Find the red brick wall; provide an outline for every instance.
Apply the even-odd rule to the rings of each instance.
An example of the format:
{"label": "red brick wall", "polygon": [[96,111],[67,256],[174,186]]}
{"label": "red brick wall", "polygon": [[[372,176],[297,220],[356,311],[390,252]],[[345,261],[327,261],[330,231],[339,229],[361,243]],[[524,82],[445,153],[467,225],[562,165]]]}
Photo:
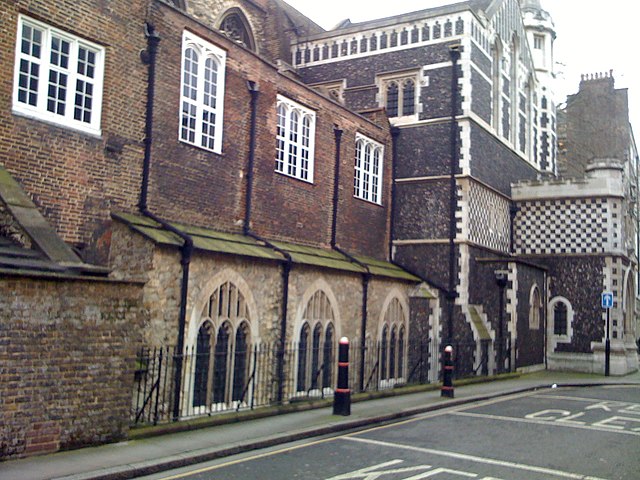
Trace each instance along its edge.
{"label": "red brick wall", "polygon": [[[144,149],[147,66],[140,60],[140,52],[147,47],[144,31],[145,20],[153,24],[161,38],[158,57],[149,209],[169,219],[227,231],[240,231],[244,217],[249,142],[250,100],[246,80],[255,81],[260,90],[251,224],[256,233],[270,238],[328,247],[331,237],[335,147],[334,124],[344,130],[341,169],[338,244],[359,253],[384,257],[387,251],[391,146],[387,144],[384,203],[382,207],[353,199],[353,142],[357,131],[385,143],[389,140],[388,126],[382,118],[382,128],[319,95],[279,71],[276,67],[174,8],[153,0],[123,2],[61,1],[53,8],[47,0],[20,1],[0,4],[1,27],[0,56],[10,60],[0,74],[0,91],[4,100],[0,109],[0,160],[27,191],[64,240],[86,249],[86,259],[106,263],[111,211],[136,211],[139,198]],[[101,138],[11,114],[17,19],[20,12],[106,47],[106,66]],[[220,156],[178,141],[181,41],[185,28],[227,51],[223,152]],[[276,94],[285,95],[317,111],[314,184],[309,184],[275,173]]]}
{"label": "red brick wall", "polygon": [[135,353],[141,342],[142,326],[145,320],[141,302],[142,286],[137,284],[101,281],[73,280],[52,280],[4,276],[0,283],[0,354],[0,410],[2,417],[0,428],[0,458],[37,454],[124,439],[128,429],[134,378]]}
{"label": "red brick wall", "polygon": [[[352,113],[277,71],[273,66],[178,12],[156,4],[155,16],[152,21],[161,37],[157,71],[153,160],[150,207],[168,218],[229,231],[240,231],[245,213],[245,195],[249,152],[250,94],[247,88],[247,80],[255,82],[259,89],[256,147],[251,217],[251,226],[255,233],[269,238],[326,247],[330,245],[334,184],[335,154],[334,125],[344,130],[341,157],[340,199],[338,229],[338,238],[341,245],[357,252],[384,258],[387,251],[389,215],[390,211],[391,157],[390,135],[386,118],[380,115],[375,118],[381,126]],[[182,31],[191,30],[202,38],[227,51],[223,152],[219,155],[177,141]],[[276,149],[276,98],[279,93],[315,111],[316,121],[314,183],[307,183],[274,172]],[[356,131],[387,144],[385,160],[383,207],[353,199],[353,180]]]}
{"label": "red brick wall", "polygon": [[[3,60],[0,79],[0,161],[23,186],[64,239],[80,246],[102,232],[108,222],[110,209],[129,209],[136,205],[140,182],[144,117],[145,70],[141,68],[139,53],[145,46],[143,24],[145,0],[133,0],[126,2],[98,2],[86,0],[18,0],[0,3],[0,56]],[[106,50],[104,97],[101,127],[103,136],[97,137],[12,114],[11,109],[18,13],[23,14],[103,46]]]}

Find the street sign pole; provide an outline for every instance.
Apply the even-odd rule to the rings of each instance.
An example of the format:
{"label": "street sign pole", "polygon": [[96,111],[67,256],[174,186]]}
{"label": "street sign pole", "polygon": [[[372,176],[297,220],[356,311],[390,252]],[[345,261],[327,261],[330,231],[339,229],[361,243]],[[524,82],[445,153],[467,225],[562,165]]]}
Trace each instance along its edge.
{"label": "street sign pole", "polygon": [[613,294],[609,292],[603,292],[602,294],[601,301],[602,307],[606,309],[606,323],[605,346],[605,376],[610,376],[610,310],[613,305]]}
{"label": "street sign pole", "polygon": [[605,353],[605,376],[610,376],[610,338],[609,334],[610,328],[610,308],[607,308],[606,327]]}

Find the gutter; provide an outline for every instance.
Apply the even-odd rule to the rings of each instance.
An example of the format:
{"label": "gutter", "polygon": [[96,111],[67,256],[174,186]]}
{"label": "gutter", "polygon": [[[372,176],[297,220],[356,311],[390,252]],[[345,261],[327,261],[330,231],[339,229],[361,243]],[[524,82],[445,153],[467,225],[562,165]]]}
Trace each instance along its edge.
{"label": "gutter", "polygon": [[155,70],[158,45],[160,41],[160,37],[151,24],[145,23],[145,35],[147,39],[147,50],[140,53],[142,62],[148,66],[147,101],[145,121],[144,155],[141,190],[138,207],[141,214],[157,223],[183,240],[183,244],[180,249],[182,273],[178,325],[178,337],[174,359],[175,365],[173,418],[174,422],[179,420],[182,389],[182,372],[186,322],[186,307],[188,298],[189,268],[193,251],[193,239],[188,235],[177,229],[165,220],[149,211],[148,204],[148,193],[152,154],[151,154],[153,139],[153,103],[155,95]]}

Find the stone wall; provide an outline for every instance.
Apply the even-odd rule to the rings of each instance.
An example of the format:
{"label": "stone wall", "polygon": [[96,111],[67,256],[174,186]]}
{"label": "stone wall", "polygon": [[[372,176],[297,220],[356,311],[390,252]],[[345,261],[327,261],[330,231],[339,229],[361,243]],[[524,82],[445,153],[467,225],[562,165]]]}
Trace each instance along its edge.
{"label": "stone wall", "polygon": [[141,302],[141,284],[102,280],[11,277],[4,276],[0,283],[0,388],[0,410],[3,416],[0,431],[0,459],[4,458],[38,454],[119,440],[125,437],[128,430],[136,348],[141,344],[141,328],[145,315]]}

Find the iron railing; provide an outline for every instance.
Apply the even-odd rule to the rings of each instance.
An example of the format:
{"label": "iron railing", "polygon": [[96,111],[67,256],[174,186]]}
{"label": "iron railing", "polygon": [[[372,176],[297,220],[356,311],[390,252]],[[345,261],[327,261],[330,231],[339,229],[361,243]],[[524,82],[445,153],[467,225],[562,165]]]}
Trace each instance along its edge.
{"label": "iron railing", "polygon": [[[242,345],[239,349],[230,342],[222,348],[214,347],[204,352],[195,348],[188,348],[181,354],[172,347],[144,348],[138,353],[131,416],[132,424],[154,424],[177,420],[173,415],[175,411],[180,412],[180,419],[229,411],[250,409],[278,404],[279,391],[283,392],[283,404],[332,396],[337,374],[337,359],[333,348],[310,348],[298,343],[289,343],[282,352],[277,344]],[[426,341],[408,353],[372,341],[362,346],[351,344],[349,379],[352,392],[383,390],[405,384],[426,383],[437,380],[429,377],[431,342]],[[181,391],[175,391],[176,368],[181,368]],[[277,367],[279,354],[284,356],[284,368],[280,379]],[[179,402],[179,409],[174,409],[175,401]]]}

